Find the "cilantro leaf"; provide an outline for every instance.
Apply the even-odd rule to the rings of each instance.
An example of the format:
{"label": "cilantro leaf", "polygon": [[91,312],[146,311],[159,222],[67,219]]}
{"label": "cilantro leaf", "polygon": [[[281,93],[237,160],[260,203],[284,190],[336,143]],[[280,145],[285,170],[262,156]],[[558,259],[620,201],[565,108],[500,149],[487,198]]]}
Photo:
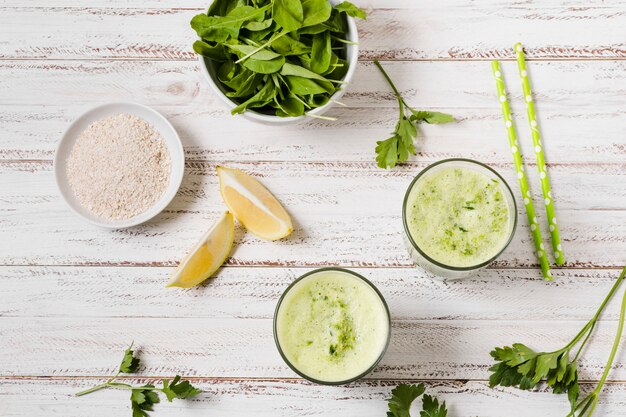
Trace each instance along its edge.
{"label": "cilantro leaf", "polygon": [[418,111],[410,108],[412,114],[410,117],[411,121],[421,122],[425,122],[429,124],[443,124],[448,123],[456,121],[453,116],[445,113],[429,111]]}
{"label": "cilantro leaf", "polygon": [[138,369],[140,362],[139,358],[133,356],[134,352],[132,349],[133,344],[131,344],[125,351],[123,359],[120,364],[119,371],[123,373],[134,373]]}
{"label": "cilantro leaf", "polygon": [[423,409],[420,413],[420,417],[446,417],[447,414],[447,410],[445,406],[445,400],[440,406],[438,400],[438,399],[427,394],[423,395]]}
{"label": "cilantro leaf", "polygon": [[393,168],[397,164],[398,158],[398,146],[399,138],[395,135],[383,141],[378,141],[375,150],[377,154],[376,159],[377,163],[380,168],[386,168],[388,167]]}
{"label": "cilantro leaf", "polygon": [[170,403],[175,398],[184,399],[192,397],[199,394],[201,392],[198,388],[193,387],[189,381],[185,380],[179,383],[180,379],[181,379],[180,375],[176,375],[172,381],[168,383],[169,382],[165,379],[162,380],[163,386],[162,391],[166,396]]}
{"label": "cilantro leaf", "polygon": [[[419,111],[414,109],[407,104],[402,97],[392,81],[379,62],[375,59],[374,63],[379,69],[394,92],[398,103],[399,111],[399,119],[395,126],[395,130],[392,137],[384,141],[379,141],[375,150],[377,154],[376,160],[380,168],[394,168],[398,163],[407,161],[410,154],[415,155],[414,141],[417,136],[417,123],[424,122],[431,124],[439,124],[448,123],[454,121],[454,117],[444,113],[428,111]],[[410,113],[407,117],[407,108]]]}
{"label": "cilantro leaf", "polygon": [[153,411],[153,405],[160,402],[157,392],[152,391],[155,387],[151,385],[145,385],[145,390],[132,390],[130,398],[131,400],[131,406],[133,414],[133,417],[148,417],[147,411]]}
{"label": "cilantro leaf", "polygon": [[[619,277],[593,317],[574,338],[564,348],[551,352],[541,352],[537,353],[523,344],[514,344],[510,347],[495,348],[490,355],[498,362],[490,368],[489,386],[515,386],[523,390],[532,388],[543,381],[557,394],[567,393],[571,410],[568,416],[573,416],[578,412],[578,417],[591,416],[599,399],[599,394],[603,386],[605,379],[601,380],[593,391],[579,401],[580,388],[578,381],[577,361],[586,344],[589,340],[600,315],[622,282],[626,280],[626,267],[624,267]],[[620,320],[613,345],[613,349],[610,355],[603,375],[606,377],[615,357],[615,353],[619,346],[626,316],[626,292],[624,292],[621,308]],[[574,359],[570,361],[570,354],[572,350],[575,354]]]}
{"label": "cilantro leaf", "polygon": [[130,390],[130,396],[132,413],[133,417],[149,417],[148,411],[153,411],[153,405],[160,402],[158,391],[162,391],[170,402],[175,398],[184,399],[198,395],[201,391],[191,385],[190,381],[182,380],[180,375],[176,375],[170,382],[166,379],[161,380],[163,384],[162,388],[149,384],[139,386],[135,386],[115,381],[120,373],[131,373],[136,371],[139,365],[139,358],[133,356],[132,344],[125,350],[124,357],[120,365],[118,373],[110,378],[104,383],[95,386],[77,393],[76,396],[83,396],[102,389],[109,388],[123,389]]}
{"label": "cilantro leaf", "polygon": [[424,393],[425,389],[423,384],[416,385],[408,384],[400,384],[391,391],[392,396],[388,401],[389,412],[386,414],[390,417],[410,417],[410,406],[414,400]]}

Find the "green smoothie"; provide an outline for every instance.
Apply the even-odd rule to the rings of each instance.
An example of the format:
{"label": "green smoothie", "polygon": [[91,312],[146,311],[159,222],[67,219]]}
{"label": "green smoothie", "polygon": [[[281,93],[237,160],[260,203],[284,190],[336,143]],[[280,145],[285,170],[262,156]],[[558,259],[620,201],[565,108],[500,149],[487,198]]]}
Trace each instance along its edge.
{"label": "green smoothie", "polygon": [[406,205],[406,224],[411,237],[420,249],[431,258],[445,265],[455,267],[469,267],[481,264],[496,256],[507,243],[511,231],[509,206],[505,198],[505,191],[501,182],[475,170],[456,167],[447,167],[425,174],[416,181],[408,197]]}
{"label": "green smoothie", "polygon": [[288,362],[305,376],[324,382],[337,382],[349,380],[364,373],[377,362],[387,344],[389,332],[389,323],[388,312],[377,292],[363,280],[347,272],[336,270],[327,270],[311,274],[295,284],[285,295],[277,311],[275,329],[278,343]]}

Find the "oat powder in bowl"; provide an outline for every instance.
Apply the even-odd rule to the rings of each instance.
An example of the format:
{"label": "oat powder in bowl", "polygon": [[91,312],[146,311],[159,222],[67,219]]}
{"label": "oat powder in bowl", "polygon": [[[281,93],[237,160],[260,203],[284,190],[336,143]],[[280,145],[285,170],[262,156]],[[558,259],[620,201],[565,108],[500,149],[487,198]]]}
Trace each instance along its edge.
{"label": "oat powder in bowl", "polygon": [[171,161],[165,141],[159,132],[145,120],[129,114],[117,114],[93,122],[77,137],[66,162],[66,173],[70,187],[80,204],[96,216],[110,221],[128,219],[145,212],[158,201],[165,191],[169,182]]}

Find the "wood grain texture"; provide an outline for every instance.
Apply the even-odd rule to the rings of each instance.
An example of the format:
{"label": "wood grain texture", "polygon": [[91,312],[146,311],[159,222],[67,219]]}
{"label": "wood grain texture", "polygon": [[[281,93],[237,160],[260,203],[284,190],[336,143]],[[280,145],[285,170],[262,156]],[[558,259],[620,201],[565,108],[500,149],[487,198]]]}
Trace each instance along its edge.
{"label": "wood grain texture", "polygon": [[[140,372],[153,376],[182,374],[190,376],[217,377],[236,377],[289,378],[297,376],[281,359],[274,342],[271,319],[163,318],[95,318],[79,317],[19,318],[6,317],[0,320],[0,358],[3,376],[100,376],[114,374],[119,365],[120,355],[133,339],[143,358]],[[564,346],[581,330],[587,321],[565,320],[556,323],[548,318],[543,321],[494,320],[487,324],[481,320],[393,320],[391,344],[379,365],[371,374],[372,378],[428,379],[433,380],[462,379],[485,380],[489,377],[488,368],[494,363],[489,353],[493,348],[519,342],[541,351],[551,351]],[[603,372],[614,338],[617,321],[603,319],[598,325],[579,363],[580,380],[597,380]],[[610,379],[626,381],[626,367],[619,361],[613,365]]]}
{"label": "wood grain texture", "polygon": [[[0,112],[0,159],[51,159],[62,134],[72,120],[91,107],[109,101],[136,101],[153,106],[171,120],[182,137],[188,158],[217,161],[300,160],[329,161],[373,161],[375,142],[388,137],[397,119],[396,103],[390,89],[376,68],[370,63],[361,63],[343,100],[350,108],[335,107],[330,112],[338,121],[312,121],[301,126],[259,129],[259,125],[231,115],[210,91],[195,62],[0,61],[0,91],[4,91]],[[534,62],[530,64],[547,157],[550,162],[601,163],[622,163],[626,160],[625,111],[626,61],[594,62]],[[385,64],[407,101],[417,107],[450,112],[460,119],[458,123],[441,126],[423,126],[417,145],[419,160],[432,161],[448,157],[463,156],[487,162],[511,162],[488,64],[483,62],[399,62]],[[513,63],[503,66],[508,79],[524,153],[529,161],[533,161],[531,141],[524,138],[529,133]]]}
{"label": "wood grain texture", "polygon": [[[150,318],[263,319],[272,319],[278,298],[290,283],[309,269],[303,268],[267,268],[231,267],[223,268],[215,277],[201,286],[187,290],[165,288],[164,284],[174,268],[74,267],[1,267],[0,272],[3,284],[0,288],[0,317],[30,318],[35,317]],[[618,270],[583,270],[563,269],[554,272],[557,280],[548,285],[538,278],[536,271],[524,269],[487,269],[466,280],[443,282],[434,280],[419,268],[360,268],[354,270],[371,280],[379,289],[387,301],[393,320],[484,320],[489,321],[501,319],[539,321],[558,316],[560,320],[586,320],[592,317],[617,276]],[[617,320],[617,301],[613,301],[603,318]]]}
{"label": "wood grain texture", "polygon": [[[385,416],[386,402],[391,390],[401,380],[390,380],[378,381],[366,380],[343,387],[327,387],[314,385],[298,380],[283,380],[261,379],[250,380],[232,379],[192,379],[193,384],[199,386],[204,392],[194,399],[161,403],[154,407],[158,416],[201,416],[212,415],[240,417],[249,417],[252,411],[258,417],[328,416],[375,417]],[[103,391],[79,398],[72,396],[76,392],[100,382],[95,379],[46,379],[0,379],[0,414],[20,417],[30,417],[41,414],[51,417],[63,417],[76,414],[76,410],[87,410],[90,416],[97,417],[129,416],[131,412],[126,393],[112,390]],[[564,416],[568,409],[567,398],[543,390],[536,392],[523,392],[512,389],[489,389],[484,382],[468,381],[446,381],[438,382],[426,381],[427,392],[445,401],[452,417],[495,417]],[[602,416],[621,417],[626,416],[626,383],[608,383],[602,392],[596,414]],[[422,403],[418,399],[412,409],[413,415],[418,415]],[[133,383],[159,382],[151,379],[129,380]],[[586,391],[593,389],[592,384],[581,384],[581,390]]]}
{"label": "wood grain texture", "polygon": [[[235,247],[227,264],[247,266],[412,266],[402,240],[401,210],[404,193],[413,177],[425,164],[411,165],[392,171],[379,170],[374,164],[338,163],[267,162],[230,164],[257,177],[272,190],[288,209],[294,220],[294,232],[289,238],[275,242],[262,241],[238,228],[235,239]],[[2,226],[0,239],[13,245],[0,253],[0,263],[11,265],[175,265],[225,208],[220,197],[214,163],[188,162],[183,184],[177,196],[164,212],[148,223],[129,229],[113,231],[102,230],[85,223],[66,208],[55,189],[52,167],[49,163],[23,161],[0,163]],[[562,238],[569,267],[618,267],[626,263],[626,211],[619,206],[624,198],[624,165],[584,166],[556,165],[551,170]],[[520,211],[518,232],[510,246],[494,265],[502,267],[526,267],[536,265],[525,215]],[[511,166],[495,166],[514,187]],[[307,180],[307,188],[302,188],[302,180]]]}
{"label": "wood grain texture", "polygon": [[[496,0],[484,1],[479,5],[458,0],[434,2],[401,1],[388,3],[384,0],[357,2],[369,9],[368,19],[359,23],[361,59],[416,60],[446,59],[465,60],[513,59],[512,45],[521,38],[526,46],[529,58],[548,59],[623,59],[626,55],[623,28],[626,24],[623,2],[577,4],[562,0],[520,2]],[[60,6],[26,7],[22,4],[2,8],[0,15],[0,37],[5,40],[0,45],[0,59],[57,59],[98,58],[191,60],[195,58],[191,45],[194,33],[189,27],[190,18],[206,9],[206,2],[194,2],[189,5],[155,5],[147,8],[136,0],[113,7],[110,3],[100,2],[100,6],[75,4]]]}
{"label": "wood grain texture", "polygon": [[[625,0],[489,0],[477,1],[355,0],[370,12],[368,20],[359,24],[361,51],[359,69],[343,100],[349,107],[331,109],[336,122],[316,121],[275,130],[232,117],[210,92],[192,52],[189,18],[205,9],[209,0],[95,0],[88,3],[65,0],[2,0],[0,12],[0,416],[129,416],[127,394],[109,390],[78,399],[72,395],[115,371],[124,347],[134,338],[142,356],[141,383],[180,373],[189,376],[206,393],[190,401],[158,404],[157,415],[249,417],[316,416],[376,417],[384,415],[390,390],[399,382],[425,380],[429,392],[448,402],[449,416],[481,417],[564,416],[568,399],[549,393],[487,388],[489,351],[497,345],[525,342],[534,348],[548,350],[567,343],[593,313],[626,260],[626,31]],[[493,165],[517,189],[487,60],[513,60],[512,43],[522,41],[526,47],[568,264],[549,285],[540,280],[524,215],[512,244],[496,264],[469,280],[441,283],[412,265],[401,242],[400,203],[411,178],[429,163],[448,157],[470,157]],[[137,228],[110,232],[83,224],[61,202],[53,181],[51,159],[62,132],[80,113],[102,102],[134,100],[154,107],[171,120],[183,139],[187,160],[185,181],[173,203],[153,221]],[[304,382],[284,365],[274,346],[270,321],[279,295],[293,279],[313,267],[339,264],[352,267],[376,283],[389,303],[393,320],[392,344],[382,363],[366,380],[343,387],[323,387]],[[281,199],[295,219],[296,232],[285,242],[265,243],[237,228],[236,247],[226,266],[208,284],[187,291],[162,287],[173,267],[224,208],[217,189],[214,166],[225,163],[256,175]],[[370,60],[380,58],[409,103],[417,107],[454,113],[458,124],[423,127],[413,162],[389,172],[374,166],[374,143],[388,136],[396,120],[395,99]],[[619,315],[615,299],[609,306],[581,363],[581,379],[589,381],[600,377]],[[602,395],[598,416],[626,417],[626,356],[621,348]],[[503,62],[532,185],[538,184],[514,62]]]}

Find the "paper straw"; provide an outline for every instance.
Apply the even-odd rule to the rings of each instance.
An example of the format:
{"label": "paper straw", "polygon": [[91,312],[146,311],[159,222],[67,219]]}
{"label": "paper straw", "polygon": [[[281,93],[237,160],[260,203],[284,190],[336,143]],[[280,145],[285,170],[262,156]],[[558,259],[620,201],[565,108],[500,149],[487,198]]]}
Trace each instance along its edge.
{"label": "paper straw", "polygon": [[518,68],[523,90],[524,98],[526,104],[528,120],[537,162],[537,168],[539,173],[544,201],[552,240],[552,244],[555,260],[557,265],[562,265],[565,263],[555,212],[549,179],[539,131],[539,127],[534,106],[528,73],[526,68],[525,57],[521,43],[516,43],[514,47],[517,57]]}
{"label": "paper straw", "polygon": [[517,138],[509,106],[504,82],[498,61],[492,61],[492,69],[494,78],[496,82],[496,87],[508,136],[510,148],[516,169],[516,172],[522,194],[528,220],[532,234],[535,247],[535,253],[540,262],[542,272],[544,280],[552,280],[552,275],[549,268],[549,263],[545,251],[532,200],[531,192],[530,192],[521,155],[521,151],[518,145]]}

